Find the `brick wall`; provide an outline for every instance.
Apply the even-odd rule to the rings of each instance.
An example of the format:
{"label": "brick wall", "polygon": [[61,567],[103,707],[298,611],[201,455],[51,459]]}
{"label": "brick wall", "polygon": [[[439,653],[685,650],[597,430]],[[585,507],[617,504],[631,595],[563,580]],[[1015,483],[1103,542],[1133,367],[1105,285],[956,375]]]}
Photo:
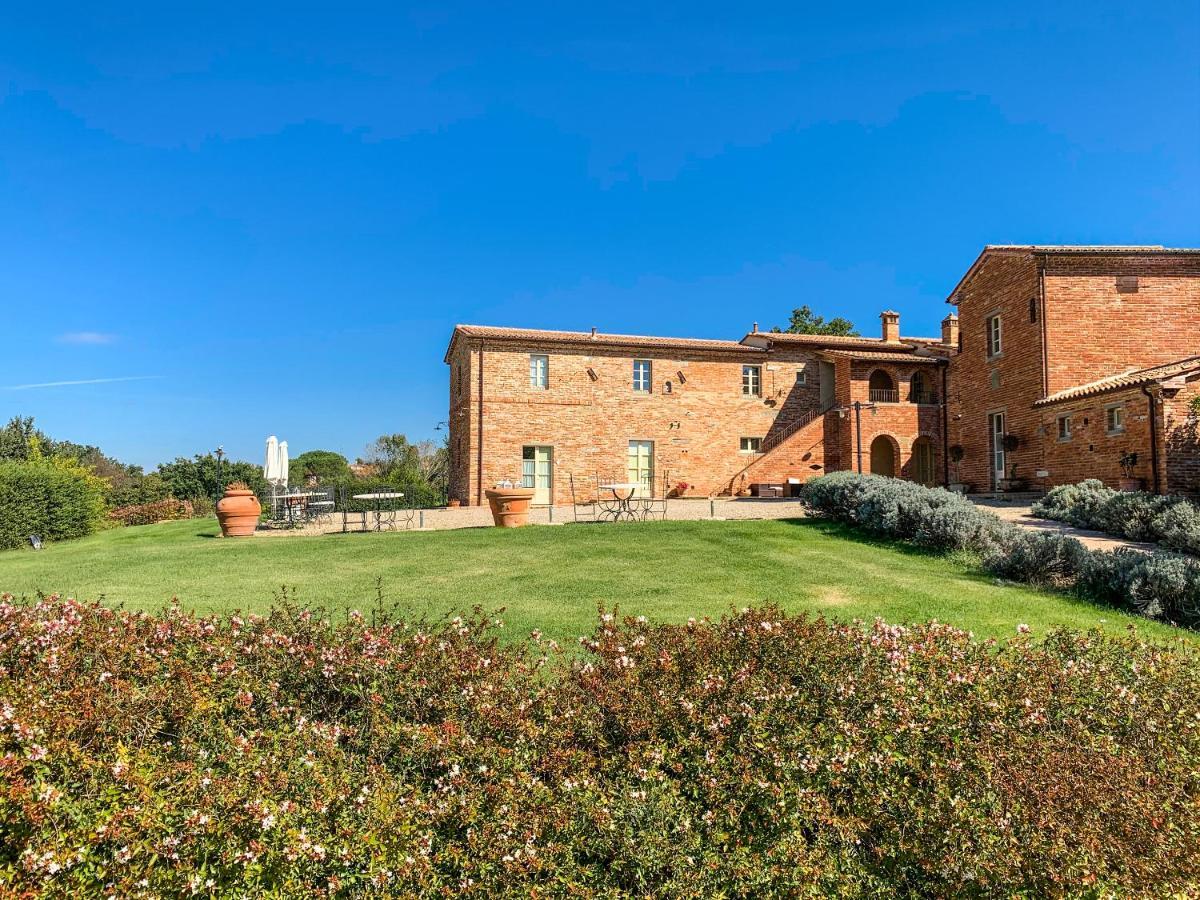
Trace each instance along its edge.
{"label": "brick wall", "polygon": [[[699,495],[727,490],[730,478],[757,457],[740,449],[740,437],[763,437],[818,405],[820,368],[812,355],[799,350],[769,358],[765,352],[738,349],[727,352],[680,351],[651,347],[637,350],[457,340],[451,357],[451,495],[465,503],[480,503],[480,491],[504,480],[518,481],[522,473],[522,448],[530,444],[553,447],[553,503],[571,502],[569,475],[625,479],[629,440],[653,440],[655,477],[691,483]],[[529,356],[535,353],[549,356],[549,387],[544,390],[529,387]],[[633,391],[633,359],[650,359],[652,366],[652,390],[644,395]],[[742,393],[742,364],[761,366],[762,396],[747,396]],[[470,396],[458,394],[456,365],[464,365]],[[823,464],[823,453],[816,458],[798,452],[794,465]],[[796,384],[796,371],[805,370],[806,384]]]}
{"label": "brick wall", "polygon": [[[1041,426],[1035,434],[1037,443],[1033,449],[1041,454],[1040,470],[1047,472],[1046,476],[1032,478],[1032,486],[1041,489],[1097,477],[1110,487],[1116,488],[1122,475],[1119,460],[1128,453],[1136,453],[1139,457],[1132,476],[1143,479],[1147,491],[1153,486],[1153,473],[1151,465],[1149,400],[1139,389],[1135,388],[1040,408]],[[1106,408],[1119,404],[1123,409],[1124,431],[1110,435],[1106,426]],[[1058,419],[1064,416],[1070,416],[1070,439],[1060,440],[1058,436]]]}
{"label": "brick wall", "polygon": [[1200,417],[1192,406],[1200,396],[1200,373],[1190,376],[1185,385],[1175,396],[1163,401],[1162,408],[1164,444],[1166,449],[1165,479],[1167,492],[1200,496]]}
{"label": "brick wall", "polygon": [[[1038,489],[1094,476],[1115,485],[1120,476],[1119,457],[1128,452],[1139,453],[1140,474],[1150,485],[1148,412],[1145,397],[1133,392],[1125,434],[1113,437],[1104,434],[1103,407],[1086,400],[1069,407],[1077,422],[1087,417],[1086,433],[1061,444],[1057,438],[1057,415],[1068,407],[1034,408],[1033,403],[1052,393],[1133,369],[1175,361],[1199,352],[1200,322],[1200,259],[1186,257],[1122,256],[1035,256],[1030,253],[1000,253],[985,259],[971,279],[957,293],[961,351],[950,363],[950,443],[963,445],[965,453],[959,477],[977,491],[993,490],[989,413],[1004,413],[1006,431],[1020,439],[1019,448],[1006,454],[1006,470]],[[1002,321],[1002,352],[989,357],[986,321],[996,314]],[[1137,277],[1137,292],[1129,291],[1131,277]],[[1117,290],[1119,277],[1127,290]]]}
{"label": "brick wall", "polygon": [[[1200,352],[1200,259],[1191,257],[1047,257],[1045,264],[1048,394],[1135,368],[1145,368],[1179,360]],[[1117,278],[1137,278],[1137,292],[1118,292]]]}
{"label": "brick wall", "polygon": [[[1017,467],[1018,477],[1030,477],[1041,462],[1030,441],[1041,420],[1031,405],[1042,396],[1042,342],[1040,304],[1038,322],[1029,322],[1029,300],[1039,298],[1038,270],[1030,256],[999,256],[987,261],[970,284],[970,291],[960,298],[958,313],[961,352],[950,362],[949,430],[951,444],[960,444],[966,453],[959,467],[959,478],[977,491],[994,490],[990,457],[989,414],[998,412],[1006,415],[1006,430],[1022,439],[1022,446],[1008,455],[1005,468]],[[1002,349],[999,355],[989,357],[986,330],[988,317],[999,315],[1002,323]]]}

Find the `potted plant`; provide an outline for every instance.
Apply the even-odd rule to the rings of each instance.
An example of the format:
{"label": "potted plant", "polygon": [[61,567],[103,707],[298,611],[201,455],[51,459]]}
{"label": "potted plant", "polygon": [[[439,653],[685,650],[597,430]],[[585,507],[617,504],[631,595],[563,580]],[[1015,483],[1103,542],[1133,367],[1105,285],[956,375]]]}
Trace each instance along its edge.
{"label": "potted plant", "polygon": [[216,514],[224,537],[238,537],[254,535],[261,512],[261,505],[255,493],[244,482],[232,482],[225,490],[223,496],[216,506]]}
{"label": "potted plant", "polygon": [[534,495],[534,489],[516,486],[512,482],[504,481],[485,491],[493,517],[494,525],[507,528],[525,526],[528,522],[529,508]]}
{"label": "potted plant", "polygon": [[954,479],[949,483],[949,489],[958,493],[963,494],[967,492],[969,486],[965,483],[961,481],[960,472],[960,464],[965,456],[965,449],[960,445],[956,444],[948,447],[948,453],[949,459],[953,466]]}
{"label": "potted plant", "polygon": [[1126,454],[1120,458],[1119,462],[1122,472],[1122,476],[1119,480],[1119,490],[1129,492],[1136,492],[1144,489],[1144,479],[1134,476],[1133,472],[1138,462],[1138,455],[1135,451]]}
{"label": "potted plant", "polygon": [[670,493],[670,497],[681,498],[686,496],[687,491],[695,487],[694,486],[684,481],[678,481],[672,486]]}

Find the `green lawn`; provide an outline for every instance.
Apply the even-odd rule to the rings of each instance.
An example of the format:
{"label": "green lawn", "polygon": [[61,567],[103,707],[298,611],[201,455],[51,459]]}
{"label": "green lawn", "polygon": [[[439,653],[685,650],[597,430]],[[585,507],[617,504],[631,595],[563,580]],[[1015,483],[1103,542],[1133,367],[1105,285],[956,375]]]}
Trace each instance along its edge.
{"label": "green lawn", "polygon": [[866,541],[841,526],[812,520],[691,522],[339,535],[222,540],[214,520],[196,520],[114,530],[41,550],[0,552],[0,590],[20,595],[55,592],[142,609],[157,609],[177,595],[183,605],[203,612],[264,609],[282,587],[295,588],[299,601],[340,610],[373,606],[378,584],[386,601],[410,616],[468,609],[477,603],[490,610],[503,606],[510,633],[521,634],[535,628],[567,641],[591,629],[598,602],[660,621],[685,621],[689,616],[718,616],[732,607],[774,600],[790,611],[806,610],[840,619],[882,617],[890,623],[934,619],[968,628],[981,635],[1011,636],[1020,622],[1040,633],[1051,626],[1124,628],[1131,621],[1147,637],[1176,636],[1180,631],[1051,593],[997,583],[973,570],[921,551]]}

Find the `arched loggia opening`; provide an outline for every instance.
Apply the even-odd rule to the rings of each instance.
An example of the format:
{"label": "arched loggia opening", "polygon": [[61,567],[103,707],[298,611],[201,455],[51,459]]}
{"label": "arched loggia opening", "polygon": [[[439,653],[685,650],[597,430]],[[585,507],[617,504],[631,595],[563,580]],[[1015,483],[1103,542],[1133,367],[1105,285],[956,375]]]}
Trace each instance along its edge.
{"label": "arched loggia opening", "polygon": [[872,442],[870,446],[870,470],[871,474],[895,477],[899,474],[898,467],[898,445],[894,439],[886,435],[879,435]]}
{"label": "arched loggia opening", "polygon": [[878,368],[870,374],[868,383],[869,393],[869,401],[874,402],[898,402],[898,393],[895,381],[889,373]]}

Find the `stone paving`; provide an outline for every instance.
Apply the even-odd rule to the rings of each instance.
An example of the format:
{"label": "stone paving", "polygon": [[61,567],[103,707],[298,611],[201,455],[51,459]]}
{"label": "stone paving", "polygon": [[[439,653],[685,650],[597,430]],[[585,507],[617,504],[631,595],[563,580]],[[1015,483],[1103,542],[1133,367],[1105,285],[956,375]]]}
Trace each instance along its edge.
{"label": "stone paving", "polygon": [[[802,502],[796,499],[721,498],[685,498],[668,500],[666,519],[676,521],[780,519],[799,518],[805,515]],[[1056,532],[1077,538],[1088,548],[1110,550],[1127,547],[1149,552],[1155,549],[1152,545],[1129,541],[1098,532],[1079,529],[1060,522],[1033,516],[1029,501],[1012,501],[978,498],[969,498],[977,505],[994,513],[1002,519],[1036,531]],[[432,531],[493,526],[490,511],[486,506],[417,510],[410,529],[400,527],[394,530]],[[341,516],[335,514],[332,523],[289,529],[259,529],[255,535],[268,537],[301,536],[342,533]],[[572,505],[550,507],[535,507],[530,511],[530,524],[555,525],[575,522]],[[353,530],[361,534],[361,527]]]}
{"label": "stone paving", "polygon": [[977,505],[994,513],[1001,519],[1035,531],[1054,532],[1076,538],[1090,549],[1114,550],[1122,547],[1151,552],[1155,549],[1155,545],[1130,541],[1100,532],[1077,528],[1058,521],[1038,517],[1033,514],[1031,503],[1023,501],[1015,502],[999,500],[969,498]]}
{"label": "stone paving", "polygon": [[[803,517],[804,513],[802,502],[795,499],[724,498],[710,500],[702,498],[669,499],[666,519],[683,521],[745,519],[782,519]],[[411,529],[428,531],[492,526],[492,519],[488,506],[418,510]],[[341,515],[335,515],[332,524],[321,524],[291,529],[258,529],[256,536],[295,536],[342,533]],[[536,507],[531,510],[529,523],[544,525],[575,522],[573,506],[565,505],[552,507]]]}

